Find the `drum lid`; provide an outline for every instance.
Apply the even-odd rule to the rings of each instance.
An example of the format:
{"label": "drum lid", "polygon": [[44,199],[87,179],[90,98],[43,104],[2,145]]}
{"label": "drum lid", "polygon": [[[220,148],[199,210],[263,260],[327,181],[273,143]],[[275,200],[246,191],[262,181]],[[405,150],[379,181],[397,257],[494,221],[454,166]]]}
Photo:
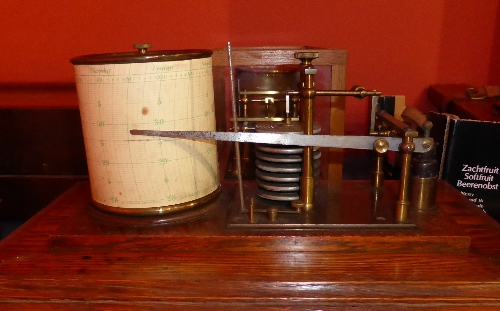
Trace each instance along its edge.
{"label": "drum lid", "polygon": [[126,52],[114,53],[96,54],[84,55],[75,57],[69,60],[74,65],[86,65],[109,64],[145,63],[150,62],[154,62],[175,61],[205,58],[212,56],[212,50],[193,49],[195,50],[170,50],[148,51],[147,49],[152,46],[149,44],[135,44],[133,47],[138,50],[135,52]]}

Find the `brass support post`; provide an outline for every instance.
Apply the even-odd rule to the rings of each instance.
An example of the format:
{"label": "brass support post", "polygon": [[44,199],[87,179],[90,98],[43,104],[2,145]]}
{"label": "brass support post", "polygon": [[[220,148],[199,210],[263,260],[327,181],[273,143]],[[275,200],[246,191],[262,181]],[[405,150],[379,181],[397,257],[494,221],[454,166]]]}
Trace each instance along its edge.
{"label": "brass support post", "polygon": [[243,104],[243,116],[244,118],[248,117],[247,112],[247,108],[249,100],[246,94],[240,99],[240,102],[244,103]]}
{"label": "brass support post", "polygon": [[375,167],[372,173],[372,186],[378,188],[383,186],[384,180],[383,164],[384,154],[382,153],[376,152],[375,155]]}
{"label": "brass support post", "polygon": [[[294,54],[296,58],[301,60],[300,68],[301,80],[299,95],[301,99],[301,105],[302,113],[301,118],[304,128],[304,135],[313,135],[313,108],[314,98],[316,94],[314,80],[314,76],[317,72],[317,71],[312,64],[312,60],[319,57],[319,53],[298,52]],[[314,203],[314,185],[313,162],[313,147],[308,146],[303,148],[302,174],[300,192],[300,197],[299,201],[295,201],[291,204],[298,209],[302,209],[306,211],[312,210]]]}
{"label": "brass support post", "polygon": [[250,223],[254,223],[255,222],[254,213],[254,200],[252,197],[251,200],[249,208],[249,221]]}
{"label": "brass support post", "polygon": [[381,138],[374,142],[375,160],[375,166],[372,172],[372,185],[377,188],[382,187],[384,181],[384,177],[383,166],[384,155],[387,151],[389,147],[389,144],[386,139]]}
{"label": "brass support post", "polygon": [[409,136],[405,136],[403,139],[403,142],[400,147],[401,157],[401,173],[399,189],[399,197],[397,202],[395,219],[400,222],[404,222],[406,220],[409,204],[410,206],[409,195],[410,170],[412,154],[415,149],[415,145],[413,141],[413,137]]}

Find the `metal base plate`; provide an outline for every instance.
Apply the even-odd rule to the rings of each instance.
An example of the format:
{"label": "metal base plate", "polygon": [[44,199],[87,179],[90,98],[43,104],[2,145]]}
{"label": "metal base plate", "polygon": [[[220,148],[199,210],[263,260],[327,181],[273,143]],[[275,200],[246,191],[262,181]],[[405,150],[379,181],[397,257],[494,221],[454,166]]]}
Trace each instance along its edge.
{"label": "metal base plate", "polygon": [[[328,188],[328,184],[322,180],[317,185],[315,193],[315,207],[310,211],[297,212],[289,202],[272,201],[260,197],[259,191],[253,182],[244,182],[244,191],[247,210],[241,211],[239,204],[239,199],[235,198],[231,201],[227,223],[227,227],[233,229],[276,229],[280,230],[297,229],[309,230],[354,229],[416,229],[417,225],[411,219],[401,223],[394,219],[397,194],[396,190],[383,188],[376,190],[369,183],[352,184],[352,188],[332,190]],[[254,203],[254,223],[250,222],[248,206],[252,198]],[[274,221],[269,218],[270,209],[278,209],[278,215]]]}

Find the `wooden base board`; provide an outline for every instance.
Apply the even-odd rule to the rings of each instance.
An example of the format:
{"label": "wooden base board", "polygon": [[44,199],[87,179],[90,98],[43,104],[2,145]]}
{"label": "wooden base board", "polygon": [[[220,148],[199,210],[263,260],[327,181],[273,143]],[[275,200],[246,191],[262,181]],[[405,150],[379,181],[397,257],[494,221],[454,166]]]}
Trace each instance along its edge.
{"label": "wooden base board", "polygon": [[[212,212],[205,216],[196,220],[179,224],[164,224],[158,218],[150,219],[127,218],[107,215],[102,218],[90,204],[90,191],[87,183],[80,183],[68,193],[73,202],[81,202],[68,212],[67,219],[49,239],[51,251],[59,252],[124,250],[129,251],[256,251],[287,252],[291,251],[316,252],[391,252],[406,251],[439,253],[444,252],[467,252],[470,245],[470,237],[459,231],[453,221],[440,208],[424,213],[410,212],[407,221],[398,224],[389,216],[395,207],[397,181],[387,181],[378,200],[374,200],[374,192],[367,181],[344,181],[340,189],[328,189],[327,184],[320,184],[318,191],[317,215],[310,218],[306,226],[289,228],[277,226],[276,228],[235,226],[232,216],[239,207],[235,182],[226,182],[222,184],[222,192],[216,201],[210,203]],[[438,198],[443,189],[449,192],[450,185],[442,183],[438,192]],[[377,215],[385,215],[385,220],[381,224]],[[152,250],[151,240],[156,241]],[[314,222],[319,225],[314,229]]]}

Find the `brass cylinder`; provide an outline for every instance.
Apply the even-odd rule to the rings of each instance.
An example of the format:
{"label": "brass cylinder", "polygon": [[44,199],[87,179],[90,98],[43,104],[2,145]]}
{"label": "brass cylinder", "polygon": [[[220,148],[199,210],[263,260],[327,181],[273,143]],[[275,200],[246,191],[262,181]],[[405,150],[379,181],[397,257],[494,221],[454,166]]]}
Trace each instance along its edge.
{"label": "brass cylinder", "polygon": [[411,187],[410,200],[412,208],[418,211],[431,210],[436,207],[435,203],[436,199],[437,185],[438,176],[434,177],[423,178],[417,177],[412,177],[411,182]]}
{"label": "brass cylinder", "polygon": [[180,145],[178,141],[143,137],[139,139],[130,134],[129,130],[135,128],[162,130],[191,130],[216,131],[216,119],[214,113],[204,113],[214,111],[214,96],[211,51],[192,50],[188,51],[149,51],[150,44],[134,45],[140,52],[85,55],[70,59],[74,65],[88,168],[92,202],[96,208],[107,213],[125,216],[165,216],[171,220],[191,219],[197,210],[220,194],[216,141],[184,140]]}
{"label": "brass cylinder", "polygon": [[419,211],[429,210],[435,208],[435,205],[439,167],[437,160],[435,158],[435,148],[433,147],[430,151],[418,155],[412,160],[411,173],[412,176],[411,181],[411,187],[410,200],[412,209]]}

